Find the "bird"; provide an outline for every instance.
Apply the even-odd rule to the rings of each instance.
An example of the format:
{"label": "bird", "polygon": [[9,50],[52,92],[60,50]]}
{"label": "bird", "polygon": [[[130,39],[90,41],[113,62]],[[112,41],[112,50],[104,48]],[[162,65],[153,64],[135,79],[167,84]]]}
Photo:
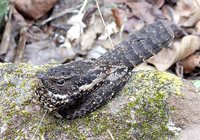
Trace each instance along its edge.
{"label": "bird", "polygon": [[84,116],[100,107],[105,104],[119,93],[123,88],[126,84],[133,73],[133,68],[144,61],[153,56],[164,48],[169,46],[175,36],[169,24],[165,21],[156,21],[155,23],[151,24],[136,32],[132,34],[127,38],[115,46],[115,49],[107,52],[98,58],[96,59],[81,60],[64,64],[51,68],[46,72],[40,72],[35,75],[39,80],[36,91],[36,96],[37,94],[39,100],[43,105],[46,108],[50,111],[55,111],[62,116],[68,119],[72,119]]}

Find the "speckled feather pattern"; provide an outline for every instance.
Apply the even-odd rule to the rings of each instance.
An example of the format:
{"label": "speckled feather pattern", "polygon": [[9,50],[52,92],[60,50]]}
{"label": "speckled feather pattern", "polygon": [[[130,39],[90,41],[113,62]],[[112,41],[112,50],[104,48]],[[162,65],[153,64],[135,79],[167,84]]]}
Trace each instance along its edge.
{"label": "speckled feather pattern", "polygon": [[46,73],[41,73],[36,76],[40,79],[36,93],[44,107],[50,110],[57,111],[61,115],[68,119],[72,119],[83,116],[93,111],[107,102],[113,98],[125,85],[128,81],[132,73],[132,69],[136,66],[157,53],[163,48],[168,46],[173,39],[173,33],[170,28],[162,21],[158,21],[129,36],[129,37],[117,45],[114,50],[108,52],[103,55],[97,59],[87,60],[83,60],[70,63],[59,66],[51,69]]}

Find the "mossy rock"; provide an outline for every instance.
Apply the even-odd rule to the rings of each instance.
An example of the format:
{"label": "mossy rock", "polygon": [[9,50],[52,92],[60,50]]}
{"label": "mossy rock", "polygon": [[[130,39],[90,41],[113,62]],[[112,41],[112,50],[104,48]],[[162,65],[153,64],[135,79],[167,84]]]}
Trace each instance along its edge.
{"label": "mossy rock", "polygon": [[35,73],[39,71],[44,71],[53,66],[47,65],[42,67],[25,64],[0,64],[0,119],[0,138],[3,139],[80,139],[156,139],[167,139],[173,137],[181,130],[177,128],[175,123],[172,123],[172,115],[176,108],[168,105],[168,99],[173,96],[178,98],[184,96],[180,89],[184,87],[181,79],[171,74],[165,72],[151,71],[142,71],[134,73],[130,81],[119,94],[119,95],[107,104],[94,112],[84,117],[73,120],[69,120],[56,118],[53,114],[49,113],[40,106],[34,94],[38,80],[35,76]]}

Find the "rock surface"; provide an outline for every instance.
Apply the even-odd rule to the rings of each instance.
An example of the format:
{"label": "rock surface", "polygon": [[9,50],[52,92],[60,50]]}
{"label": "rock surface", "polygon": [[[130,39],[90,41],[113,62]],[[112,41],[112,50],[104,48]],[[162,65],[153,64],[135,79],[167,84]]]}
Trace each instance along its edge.
{"label": "rock surface", "polygon": [[39,71],[44,71],[53,66],[45,66],[41,67],[24,64],[13,65],[15,64],[0,64],[0,139],[83,139],[112,139],[113,136],[116,139],[155,139],[174,138],[178,137],[181,139],[196,135],[195,132],[199,133],[199,129],[195,131],[191,131],[195,128],[199,128],[200,122],[200,96],[192,85],[184,82],[180,79],[173,75],[165,72],[149,71],[141,71],[134,74],[130,81],[119,94],[119,95],[103,107],[85,117],[73,120],[68,120],[57,118],[51,113],[47,113],[39,104],[34,94],[37,82],[34,74]]}

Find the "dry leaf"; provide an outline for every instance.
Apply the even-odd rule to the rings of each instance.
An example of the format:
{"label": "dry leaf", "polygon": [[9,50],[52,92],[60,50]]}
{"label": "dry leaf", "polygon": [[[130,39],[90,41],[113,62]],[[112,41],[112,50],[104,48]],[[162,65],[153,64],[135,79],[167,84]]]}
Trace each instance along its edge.
{"label": "dry leaf", "polygon": [[73,26],[68,30],[67,35],[67,39],[71,40],[71,41],[80,37],[80,36],[83,32],[83,30],[86,26],[82,21],[84,15],[83,13],[79,13],[79,14],[73,16],[68,20],[68,24]]}
{"label": "dry leaf", "polygon": [[9,19],[6,24],[5,27],[3,34],[3,37],[0,39],[2,39],[0,43],[0,55],[6,54],[9,48],[10,39],[12,28],[11,20]]}
{"label": "dry leaf", "polygon": [[176,13],[173,7],[172,9],[172,7],[168,5],[164,5],[162,8],[162,11],[164,15],[168,20],[172,21],[176,24],[178,24],[178,23],[180,19],[180,15],[177,14],[177,11]]}
{"label": "dry leaf", "polygon": [[147,2],[151,4],[155,7],[157,8],[161,8],[165,2],[165,0],[146,0]]}
{"label": "dry leaf", "polygon": [[183,37],[181,41],[181,42],[174,43],[174,48],[178,49],[177,50],[175,62],[183,59],[187,57],[193,53],[200,48],[200,37],[193,35],[189,35],[184,37]]}
{"label": "dry leaf", "polygon": [[80,42],[81,46],[81,50],[87,50],[91,49],[92,45],[94,42],[96,38],[97,32],[94,31],[94,28],[90,28],[84,33],[86,34],[82,34]]}
{"label": "dry leaf", "polygon": [[72,46],[71,42],[67,39],[65,39],[64,43],[63,43],[59,46],[62,48],[66,48],[71,49],[72,47]]}
{"label": "dry leaf", "polygon": [[[50,24],[51,26],[55,27],[57,31],[62,32],[63,28],[64,30],[68,30],[69,29],[69,25],[67,23],[70,17],[74,15],[70,14],[70,12],[76,12],[81,11],[77,8],[80,7],[78,5],[79,5],[84,1],[76,0],[59,0],[54,7],[53,7],[51,16],[49,17],[50,19],[59,15],[60,14],[65,13],[65,12],[69,14],[66,14],[60,17],[61,18],[56,18],[56,19],[51,21]],[[75,8],[77,6],[79,7]],[[62,34],[64,35],[63,32]]]}
{"label": "dry leaf", "polygon": [[126,0],[104,0],[104,2],[109,3],[124,3],[128,1]]}
{"label": "dry leaf", "polygon": [[113,16],[115,19],[115,21],[117,25],[117,27],[121,28],[127,18],[127,15],[125,11],[118,8],[119,9],[112,9]]}
{"label": "dry leaf", "polygon": [[178,61],[183,59],[187,57],[194,52],[200,48],[200,38],[196,36],[192,35],[189,35],[182,38],[181,42],[176,42],[173,44],[173,48],[165,48],[155,56],[149,59],[148,62],[154,65],[158,70],[163,71],[167,70],[169,67]]}
{"label": "dry leaf", "polygon": [[130,17],[134,16],[138,18],[138,19],[142,19],[143,20],[148,24],[150,24],[154,22],[156,18],[163,18],[164,15],[162,13],[158,8],[154,7],[150,4],[148,2],[142,1],[140,2],[127,2],[126,4],[132,9],[132,13],[128,16]]}
{"label": "dry leaf", "polygon": [[195,25],[200,19],[200,8],[198,8],[189,18],[182,26],[187,27],[191,27]]}
{"label": "dry leaf", "polygon": [[134,71],[148,70],[156,70],[156,68],[152,66],[147,64],[147,62],[146,64],[145,62],[135,67],[133,70]]}
{"label": "dry leaf", "polygon": [[200,56],[197,54],[193,55],[192,55],[182,61],[182,65],[184,69],[184,73],[188,73],[192,72],[195,68],[196,67],[200,67]]}
{"label": "dry leaf", "polygon": [[15,54],[15,50],[17,46],[16,42],[15,41],[14,35],[12,34],[11,34],[9,43],[9,47],[7,53],[5,54],[4,61],[7,62],[12,62]]}
{"label": "dry leaf", "polygon": [[120,30],[117,28],[117,26],[115,22],[112,22],[106,25],[107,32],[105,32],[97,39],[101,40],[105,40],[109,37],[107,36],[111,36],[111,35],[116,33]]}
{"label": "dry leaf", "polygon": [[97,34],[102,34],[100,33],[104,32],[104,27],[102,23],[102,21],[100,17],[94,17],[94,21],[93,19],[89,25],[88,24],[88,29],[81,35],[80,42],[81,46],[81,50],[87,50],[91,49],[92,46],[95,41],[95,40],[97,36]]}
{"label": "dry leaf", "polygon": [[35,20],[41,17],[48,11],[53,7],[58,0],[45,0],[47,1],[43,0],[15,0],[14,3],[17,10],[24,15],[29,17]]}
{"label": "dry leaf", "polygon": [[26,63],[38,65],[41,65],[49,63],[62,63],[69,59],[73,59],[75,55],[75,50],[74,52],[73,48],[59,47],[57,47],[54,41],[50,39],[46,40],[43,40],[33,43],[27,45],[25,49],[24,57],[23,58],[23,62]]}
{"label": "dry leaf", "polygon": [[12,18],[13,16],[12,23],[12,24],[14,31],[20,30],[20,28],[28,25],[29,23],[29,21],[26,21],[22,15],[15,9],[13,9]]}
{"label": "dry leaf", "polygon": [[142,20],[138,20],[137,18],[133,17],[132,17],[125,23],[124,27],[124,31],[131,33],[133,33],[133,32],[141,29],[145,26],[145,22]]}
{"label": "dry leaf", "polygon": [[177,6],[175,8],[176,11],[179,16],[184,17],[188,17],[193,13],[195,8],[197,8],[197,6],[195,6],[195,2],[196,4],[195,0],[181,0],[177,1]]}
{"label": "dry leaf", "polygon": [[[98,44],[102,44],[100,45],[107,49],[110,50],[114,49],[113,48],[113,47],[110,42],[110,40],[106,39],[108,40],[97,40],[96,44],[97,43]],[[128,37],[128,34],[124,34],[126,33],[122,34],[122,37],[121,37],[118,35],[112,37],[112,42],[114,46],[118,44],[124,39]]]}
{"label": "dry leaf", "polygon": [[48,34],[46,33],[38,27],[36,26],[31,26],[28,31],[26,37],[27,35],[27,41],[28,43],[32,43],[47,39],[48,38]]}
{"label": "dry leaf", "polygon": [[196,30],[195,31],[196,33],[200,33],[200,21],[198,21],[195,27]]}
{"label": "dry leaf", "polygon": [[176,24],[178,23],[179,25],[183,25],[186,21],[194,12],[197,7],[197,6],[194,5],[195,0],[179,0],[176,5],[175,8],[173,8],[174,11],[172,17],[173,15],[173,20]]}

